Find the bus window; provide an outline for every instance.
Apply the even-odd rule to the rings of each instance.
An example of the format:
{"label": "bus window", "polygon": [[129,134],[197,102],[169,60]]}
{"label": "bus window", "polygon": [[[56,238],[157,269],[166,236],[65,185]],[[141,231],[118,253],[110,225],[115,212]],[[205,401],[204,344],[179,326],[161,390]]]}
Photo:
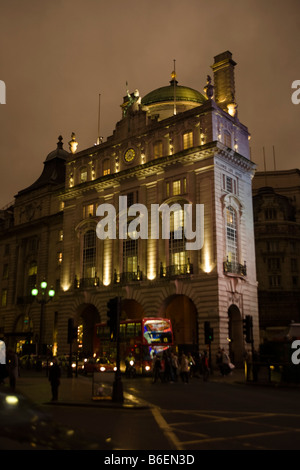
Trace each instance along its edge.
{"label": "bus window", "polygon": [[142,326],[141,322],[137,322],[136,324],[136,328],[135,335],[137,336],[141,336],[142,332]]}
{"label": "bus window", "polygon": [[123,340],[125,338],[126,334],[126,324],[122,323],[120,325],[120,339]]}
{"label": "bus window", "polygon": [[126,336],[129,337],[134,337],[135,335],[135,323],[127,323],[127,329]]}

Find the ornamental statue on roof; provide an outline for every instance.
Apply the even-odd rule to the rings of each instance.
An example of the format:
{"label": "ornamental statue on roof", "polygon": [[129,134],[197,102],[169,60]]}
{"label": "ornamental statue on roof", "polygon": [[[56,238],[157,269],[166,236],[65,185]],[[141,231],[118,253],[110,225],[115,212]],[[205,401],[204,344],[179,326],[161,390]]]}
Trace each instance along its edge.
{"label": "ornamental statue on roof", "polygon": [[138,111],[139,107],[141,103],[141,98],[139,92],[140,91],[136,89],[131,95],[128,89],[128,83],[126,82],[127,89],[126,91],[126,95],[124,98],[123,104],[121,105],[123,113],[123,117],[125,117],[129,111],[129,110],[133,112]]}

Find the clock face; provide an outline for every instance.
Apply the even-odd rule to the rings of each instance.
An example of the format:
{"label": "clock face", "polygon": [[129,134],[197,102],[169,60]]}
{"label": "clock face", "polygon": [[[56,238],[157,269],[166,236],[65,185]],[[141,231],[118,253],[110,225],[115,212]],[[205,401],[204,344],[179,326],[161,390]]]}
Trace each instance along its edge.
{"label": "clock face", "polygon": [[124,157],[126,162],[130,162],[133,161],[134,157],[135,157],[135,153],[134,149],[130,148],[125,152],[125,153]]}

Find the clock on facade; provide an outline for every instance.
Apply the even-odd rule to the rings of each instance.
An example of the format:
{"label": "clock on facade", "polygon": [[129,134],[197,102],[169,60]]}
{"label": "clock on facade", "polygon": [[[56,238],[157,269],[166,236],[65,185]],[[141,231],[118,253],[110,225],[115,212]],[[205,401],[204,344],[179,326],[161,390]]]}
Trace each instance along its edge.
{"label": "clock on facade", "polygon": [[135,150],[132,148],[128,148],[130,149],[127,149],[124,155],[124,158],[126,162],[130,162],[133,161],[133,160],[135,156]]}

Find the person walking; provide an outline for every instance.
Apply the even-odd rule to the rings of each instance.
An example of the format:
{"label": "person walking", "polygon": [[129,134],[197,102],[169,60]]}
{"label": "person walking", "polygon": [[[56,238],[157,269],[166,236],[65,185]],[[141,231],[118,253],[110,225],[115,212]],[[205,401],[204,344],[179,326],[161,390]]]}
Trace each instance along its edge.
{"label": "person walking", "polygon": [[203,357],[202,357],[203,375],[203,381],[207,381],[209,376],[209,363],[208,358],[207,351],[204,351]]}
{"label": "person walking", "polygon": [[161,362],[160,357],[155,354],[154,353],[153,360],[153,374],[152,383],[156,383],[159,378],[161,379]]}
{"label": "person walking", "polygon": [[12,351],[9,351],[8,358],[8,363],[9,381],[10,387],[12,391],[15,391],[17,378],[18,376],[18,358],[17,354]]}
{"label": "person walking", "polygon": [[184,383],[188,383],[189,381],[189,364],[188,359],[184,353],[183,353],[181,358],[180,365],[180,370],[181,378]]}
{"label": "person walking", "polygon": [[60,368],[56,360],[54,360],[49,372],[49,380],[51,384],[52,396],[52,401],[57,401],[58,399],[58,389],[60,384],[60,380],[61,374]]}

